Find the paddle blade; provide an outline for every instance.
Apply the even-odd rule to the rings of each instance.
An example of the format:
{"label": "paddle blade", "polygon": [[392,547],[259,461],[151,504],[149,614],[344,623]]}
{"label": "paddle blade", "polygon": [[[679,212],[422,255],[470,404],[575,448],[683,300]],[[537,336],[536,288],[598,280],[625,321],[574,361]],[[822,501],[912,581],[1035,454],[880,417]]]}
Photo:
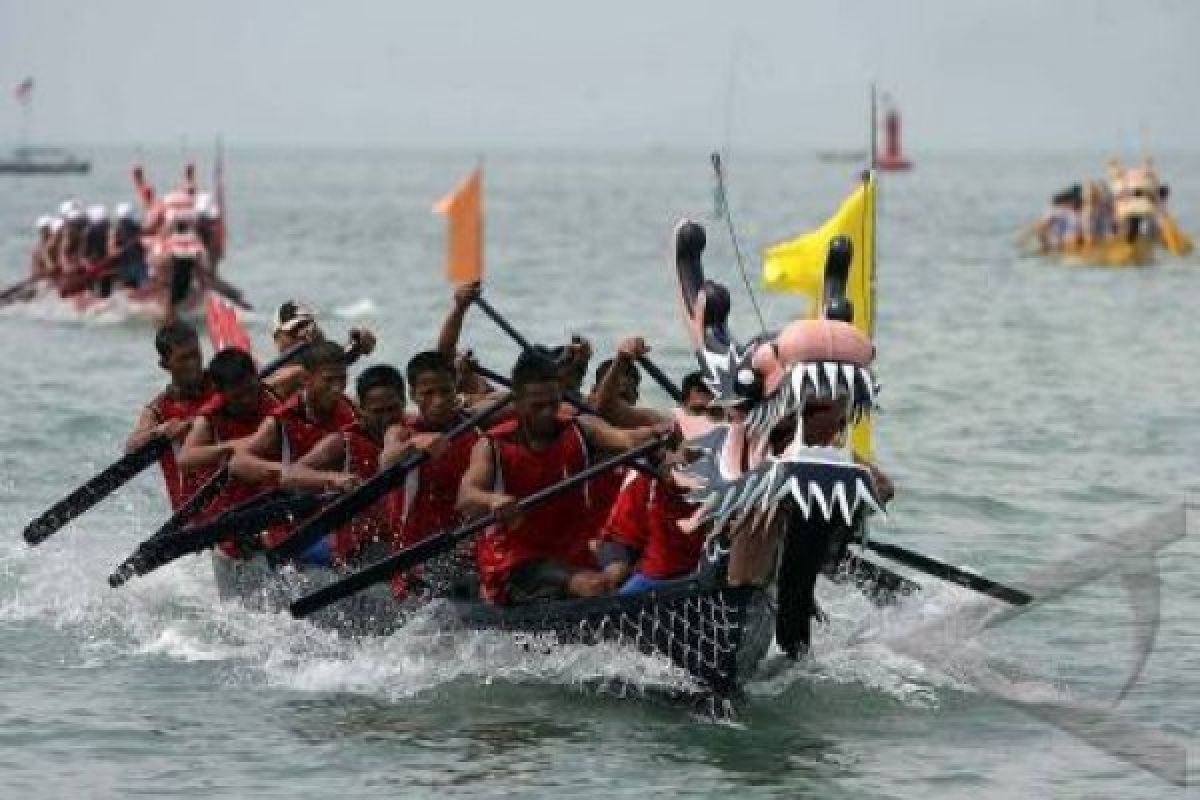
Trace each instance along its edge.
{"label": "paddle blade", "polygon": [[210,293],[207,298],[206,315],[206,322],[214,353],[229,347],[233,347],[252,354],[249,336],[239,320],[236,308],[225,298]]}
{"label": "paddle blade", "polygon": [[446,268],[447,277],[455,286],[481,281],[483,273],[483,214],[482,169],[477,167],[462,184],[435,204],[432,211],[448,216],[448,238]]}
{"label": "paddle blade", "polygon": [[156,463],[171,447],[170,440],[163,436],[157,436],[139,448],[125,455],[68,495],[26,526],[23,532],[24,540],[32,546],[39,544],[74,519],[84,513],[152,464]]}

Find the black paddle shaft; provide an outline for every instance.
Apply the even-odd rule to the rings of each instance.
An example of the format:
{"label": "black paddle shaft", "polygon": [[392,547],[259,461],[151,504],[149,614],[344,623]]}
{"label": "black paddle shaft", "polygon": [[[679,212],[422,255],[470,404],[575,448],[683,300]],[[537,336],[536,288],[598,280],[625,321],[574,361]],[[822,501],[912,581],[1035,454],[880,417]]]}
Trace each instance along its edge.
{"label": "black paddle shaft", "polygon": [[532,348],[531,343],[500,314],[490,304],[481,294],[476,294],[472,301],[503,330],[523,350],[528,350]]}
{"label": "black paddle shaft", "polygon": [[[530,350],[532,345],[507,319],[492,307],[482,294],[478,294],[472,300],[523,350]],[[677,403],[682,403],[682,394],[680,390],[662,370],[651,360],[646,355],[638,356],[638,363],[665,392]]]}
{"label": "black paddle shaft", "polygon": [[26,526],[23,533],[25,541],[31,546],[39,544],[73,520],[84,513],[167,453],[171,447],[170,439],[162,435],[156,435],[141,446],[128,453],[62,499]]}
{"label": "black paddle shaft", "polygon": [[[422,449],[404,457],[381,471],[353,491],[341,496],[316,516],[302,524],[292,535],[270,551],[273,558],[280,559],[292,558],[303,552],[322,536],[349,522],[353,517],[379,500],[401,482],[406,474],[430,458],[430,454]],[[511,398],[506,395],[463,419],[443,434],[446,440],[454,439],[471,429],[483,424],[507,405]]]}
{"label": "black paddle shaft", "polygon": [[[171,442],[166,436],[156,435],[141,446],[122,457],[61,500],[26,526],[23,535],[27,543],[33,546],[39,544],[76,518],[86,512],[152,464],[160,460],[171,449]],[[260,379],[265,378],[304,352],[311,345],[302,343],[281,354],[259,372]]]}
{"label": "black paddle shaft", "polygon": [[[439,554],[450,551],[462,541],[499,521],[500,517],[495,511],[481,516],[455,529],[435,534],[351,575],[346,578],[300,598],[290,605],[292,616],[303,618],[341,599],[388,579],[397,572],[410,569]],[[663,438],[656,438],[639,446],[620,453],[584,469],[560,482],[539,490],[516,502],[517,511],[526,511],[611,469],[639,458],[664,445]]]}
{"label": "black paddle shaft", "polygon": [[946,581],[951,582],[1003,601],[1012,605],[1027,605],[1035,599],[1029,593],[1017,588],[1005,585],[975,573],[937,560],[895,544],[875,541],[869,541],[864,545],[869,549],[895,561]]}

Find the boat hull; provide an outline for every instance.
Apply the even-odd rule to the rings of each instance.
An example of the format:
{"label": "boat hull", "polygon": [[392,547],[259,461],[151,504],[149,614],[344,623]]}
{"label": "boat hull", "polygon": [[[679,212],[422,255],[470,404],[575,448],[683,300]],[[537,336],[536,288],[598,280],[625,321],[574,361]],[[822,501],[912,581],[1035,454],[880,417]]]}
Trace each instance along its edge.
{"label": "boat hull", "polygon": [[1108,240],[1097,244],[1064,250],[1060,255],[1060,259],[1065,265],[1114,268],[1145,267],[1155,264],[1155,243],[1145,239],[1139,239],[1131,243],[1123,240]]}
{"label": "boat hull", "polygon": [[37,175],[62,174],[86,174],[90,172],[91,164],[87,161],[41,162],[35,162],[19,160],[2,160],[0,164],[0,174]]}
{"label": "boat hull", "polygon": [[[55,288],[42,285],[27,288],[5,299],[3,306],[15,306],[20,304],[39,305],[58,310],[63,309],[82,318],[110,315],[149,322],[159,326],[167,317],[167,303],[164,292],[156,287],[146,287],[135,289],[114,288],[108,296],[102,297],[88,290],[63,298]],[[208,291],[193,288],[183,300],[174,307],[176,316],[195,321],[203,320]]]}
{"label": "boat hull", "polygon": [[767,590],[755,587],[724,587],[690,578],[639,594],[500,607],[479,603],[451,603],[458,623],[467,629],[505,631],[543,645],[594,644],[609,643],[638,650],[644,654],[663,656],[693,676],[718,696],[737,696],[766,653],[775,631],[775,606]]}
{"label": "boat hull", "polygon": [[[524,641],[546,646],[609,643],[665,658],[694,677],[707,690],[724,697],[736,696],[763,658],[774,635],[775,606],[768,590],[752,587],[724,587],[696,579],[684,579],[641,594],[500,607],[478,602],[449,601],[451,623],[463,629],[509,633]],[[242,561],[214,552],[213,568],[218,594],[223,601],[239,601],[254,611],[281,612],[294,599],[328,584],[341,576],[331,569],[273,569],[262,555]],[[353,635],[385,635],[395,631],[420,603],[397,601],[385,583],[343,600],[307,618],[318,626]]]}

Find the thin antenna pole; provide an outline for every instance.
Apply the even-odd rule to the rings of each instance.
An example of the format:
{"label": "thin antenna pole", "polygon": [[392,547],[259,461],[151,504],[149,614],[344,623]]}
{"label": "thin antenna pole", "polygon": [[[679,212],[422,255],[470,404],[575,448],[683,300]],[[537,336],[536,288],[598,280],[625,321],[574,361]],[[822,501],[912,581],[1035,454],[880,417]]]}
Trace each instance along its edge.
{"label": "thin antenna pole", "polygon": [[717,197],[722,208],[734,251],[737,264],[763,333],[767,331],[764,317],[758,303],[745,266],[745,262],[735,230],[727,197],[721,157],[720,153],[715,152],[710,155],[717,183]]}

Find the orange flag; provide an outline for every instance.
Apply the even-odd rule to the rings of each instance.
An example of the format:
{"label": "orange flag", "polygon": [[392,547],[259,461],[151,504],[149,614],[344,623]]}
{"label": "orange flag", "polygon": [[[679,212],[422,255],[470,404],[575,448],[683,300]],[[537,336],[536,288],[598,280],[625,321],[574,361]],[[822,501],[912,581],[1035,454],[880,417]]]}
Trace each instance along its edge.
{"label": "orange flag", "polygon": [[446,271],[448,279],[456,285],[480,281],[483,273],[483,222],[482,169],[477,167],[463,183],[436,203],[433,208],[433,212],[447,215],[449,219]]}

